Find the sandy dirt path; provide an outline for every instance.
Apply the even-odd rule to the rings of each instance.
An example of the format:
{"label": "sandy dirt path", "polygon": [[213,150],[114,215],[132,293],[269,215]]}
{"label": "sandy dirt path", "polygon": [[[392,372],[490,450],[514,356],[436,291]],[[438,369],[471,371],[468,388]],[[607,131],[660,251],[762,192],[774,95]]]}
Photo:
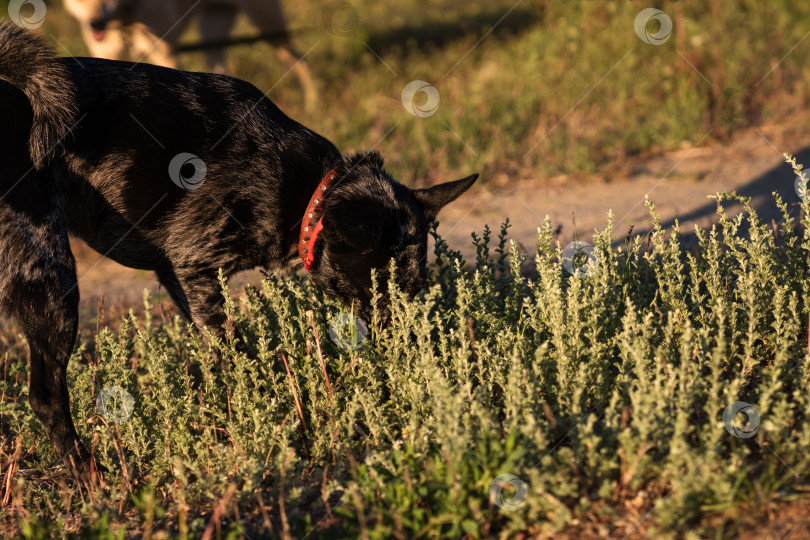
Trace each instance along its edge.
{"label": "sandy dirt path", "polygon": [[644,234],[651,226],[650,214],[644,203],[645,194],[653,201],[665,226],[671,226],[677,218],[683,233],[690,233],[696,224],[706,227],[716,220],[716,203],[706,197],[710,194],[733,191],[752,198],[754,206],[765,221],[781,219],[771,197],[773,191],[778,191],[786,202],[797,203],[799,198],[794,188],[795,177],[790,166],[783,161],[782,152],[791,153],[810,168],[810,132],[801,133],[798,129],[781,126],[764,126],[739,133],[724,144],[706,138],[696,145],[689,144],[676,151],[650,157],[634,159],[620,170],[599,178],[579,178],[568,176],[535,180],[522,178],[516,183],[507,175],[501,175],[498,182],[504,187],[487,187],[475,191],[476,197],[462,197],[442,212],[440,232],[454,248],[469,251],[469,231],[481,231],[486,223],[496,232],[507,215],[512,223],[510,235],[530,253],[534,252],[536,231],[548,214],[555,226],[563,226],[558,240],[563,246],[575,239],[590,242],[595,228],[603,229],[610,209],[614,215],[614,238],[623,240],[630,225],[634,226],[634,234]]}

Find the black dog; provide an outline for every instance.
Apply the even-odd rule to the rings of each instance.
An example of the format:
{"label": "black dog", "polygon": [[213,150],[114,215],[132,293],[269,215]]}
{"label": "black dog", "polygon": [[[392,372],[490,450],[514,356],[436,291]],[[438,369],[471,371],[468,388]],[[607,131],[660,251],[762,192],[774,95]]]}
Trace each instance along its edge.
{"label": "black dog", "polygon": [[471,187],[478,175],[427,189],[409,190],[383,171],[383,160],[376,151],[344,156],[327,140],[287,117],[253,85],[227,76],[183,72],[154,66],[88,58],[57,59],[41,41],[16,27],[0,24],[0,102],[3,116],[0,143],[0,309],[17,319],[31,347],[30,403],[54,445],[77,477],[85,481],[93,476],[94,460],[79,440],[69,412],[66,366],[77,336],[79,294],[75,263],[68,241],[69,232],[117,262],[133,268],[153,270],[185,317],[220,334],[225,320],[217,274],[220,267],[226,276],[255,267],[295,270],[304,260],[314,283],[368,319],[370,312],[371,269],[376,269],[384,281],[390,259],[395,258],[403,290],[412,296],[421,290],[424,278],[428,227],[441,208]]}

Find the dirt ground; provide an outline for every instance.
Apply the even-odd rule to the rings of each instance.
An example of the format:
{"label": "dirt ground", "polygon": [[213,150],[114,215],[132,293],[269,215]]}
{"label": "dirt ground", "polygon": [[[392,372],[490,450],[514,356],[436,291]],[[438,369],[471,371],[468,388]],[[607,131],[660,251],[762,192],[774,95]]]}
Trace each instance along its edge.
{"label": "dirt ground", "polygon": [[[729,513],[711,516],[701,522],[689,525],[691,530],[701,532],[693,534],[691,538],[704,538],[747,540],[802,540],[810,538],[810,499],[805,498],[789,502],[767,503],[753,507],[736,509]],[[540,535],[536,537],[545,540],[587,540],[605,538],[620,538],[624,540],[642,540],[648,538],[690,538],[682,534],[668,535],[662,533],[659,527],[651,517],[649,504],[636,507],[635,500],[628,500],[623,509],[626,513],[619,518],[611,518],[612,512],[604,512],[600,515],[599,506],[581,518],[576,518],[567,526],[551,535]]]}
{"label": "dirt ground", "polygon": [[642,234],[649,230],[651,223],[644,199],[647,194],[659,210],[663,226],[669,227],[678,219],[682,233],[690,233],[696,224],[707,226],[714,222],[716,205],[707,195],[725,191],[752,197],[754,207],[766,221],[781,219],[771,198],[771,193],[777,190],[787,203],[800,202],[794,187],[795,176],[790,166],[784,162],[782,153],[791,153],[810,167],[810,132],[803,132],[795,125],[762,126],[737,133],[732,139],[722,142],[712,140],[710,134],[696,144],[684,144],[680,150],[658,155],[634,158],[598,177],[563,176],[546,179],[531,179],[530,171],[505,171],[496,177],[491,187],[478,189],[474,197],[463,197],[442,211],[440,232],[454,248],[469,243],[469,231],[480,231],[486,223],[496,231],[507,215],[512,223],[511,236],[530,253],[534,252],[536,230],[548,214],[555,226],[563,225],[559,241],[563,246],[575,239],[589,243],[595,228],[604,229],[608,211],[613,210],[615,223],[614,237],[623,240],[630,225],[634,226],[634,234]]}

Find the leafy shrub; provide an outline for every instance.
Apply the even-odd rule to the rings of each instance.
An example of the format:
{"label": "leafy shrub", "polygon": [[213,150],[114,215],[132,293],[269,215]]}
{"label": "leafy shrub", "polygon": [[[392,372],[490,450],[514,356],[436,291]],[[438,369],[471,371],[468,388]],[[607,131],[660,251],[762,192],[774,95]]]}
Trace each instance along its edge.
{"label": "leafy shrub", "polygon": [[[79,430],[108,470],[109,490],[84,494],[40,468],[58,460],[28,406],[24,349],[7,336],[0,404],[4,460],[21,462],[23,471],[3,481],[5,528],[30,537],[45,537],[68,530],[98,537],[163,530],[182,537],[205,533],[390,537],[509,537],[520,531],[553,531],[590,512],[625,524],[625,531],[674,530],[700,526],[701,516],[795,495],[808,475],[810,359],[807,334],[810,236],[807,199],[800,204],[801,220],[774,194],[784,220],[773,230],[760,221],[746,198],[717,194],[719,222],[709,230],[697,230],[697,245],[691,252],[680,249],[677,228],[664,232],[649,201],[654,226],[648,235],[631,237],[618,249],[612,248],[612,222],[594,236],[596,264],[591,273],[566,273],[550,221],[539,228],[533,269],[528,273],[504,225],[493,249],[490,230],[474,238],[478,256],[471,268],[437,236],[428,289],[413,303],[403,298],[394,281],[376,286],[377,302],[387,290],[393,304],[393,324],[381,330],[377,315],[369,324],[369,335],[358,349],[341,348],[329,338],[329,324],[342,309],[303,278],[268,277],[236,306],[225,290],[227,311],[245,338],[250,354],[237,353],[233,342],[211,341],[224,360],[218,365],[202,337],[177,319],[165,326],[132,314],[116,329],[101,329],[94,344],[79,343],[69,364],[73,413]],[[763,421],[753,438],[735,437],[723,427],[722,412],[736,400],[753,404]],[[134,414],[119,423],[105,420],[97,409],[100,390],[119,385],[134,397]],[[517,477],[498,499],[504,473]],[[739,203],[744,211],[732,217],[726,203]]]}

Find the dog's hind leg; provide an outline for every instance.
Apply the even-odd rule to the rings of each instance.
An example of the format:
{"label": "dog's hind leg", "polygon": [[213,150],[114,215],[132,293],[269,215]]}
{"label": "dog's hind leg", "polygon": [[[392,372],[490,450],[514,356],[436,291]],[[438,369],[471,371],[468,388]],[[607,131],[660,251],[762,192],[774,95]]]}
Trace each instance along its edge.
{"label": "dog's hind leg", "polygon": [[290,69],[294,71],[301,85],[304,95],[304,101],[305,107],[308,112],[314,112],[317,102],[317,92],[312,74],[307,64],[304,60],[292,46],[289,41],[285,41],[276,45],[275,49],[277,57]]}
{"label": "dog's hind leg", "polygon": [[94,483],[97,469],[91,456],[80,441],[71,417],[67,381],[67,365],[75,344],[78,326],[78,306],[79,300],[74,259],[70,249],[63,217],[55,213],[48,223],[36,223],[27,215],[17,213],[0,203],[0,259],[14,261],[5,271],[0,288],[0,296],[4,296],[3,309],[16,319],[28,341],[30,353],[29,402],[58,453],[77,479],[89,485]]}
{"label": "dog's hind leg", "polygon": [[317,91],[311,71],[301,55],[296,51],[291,42],[280,0],[251,0],[240,3],[253,23],[259,28],[262,33],[277,36],[270,40],[274,46],[277,57],[291,70],[295,72],[303,91],[305,107],[310,112],[314,111],[317,101]]}
{"label": "dog's hind leg", "polygon": [[[200,9],[198,16],[199,31],[203,42],[214,42],[226,39],[234,27],[238,10],[235,5],[221,4],[204,4]],[[221,47],[214,47],[205,49],[206,62],[210,71],[214,73],[224,74],[228,72],[226,63],[225,50]]]}
{"label": "dog's hind leg", "polygon": [[76,477],[87,485],[95,484],[95,466],[92,457],[81,443],[71,417],[67,381],[67,366],[77,336],[79,295],[74,259],[69,246],[66,222],[59,203],[53,171],[49,168],[35,168],[28,150],[28,137],[31,130],[33,112],[30,104],[21,91],[0,80],[0,100],[5,106],[4,129],[0,131],[0,212],[0,309],[17,320],[28,341],[30,352],[29,402],[59,454]]}
{"label": "dog's hind leg", "polygon": [[[75,343],[78,326],[78,291],[75,287],[75,269],[69,249],[61,254],[63,260],[55,265],[51,262],[39,261],[30,268],[39,276],[33,279],[29,276],[20,276],[11,291],[12,297],[28,303],[24,310],[32,313],[26,315],[18,312],[17,318],[29,342],[30,354],[30,369],[29,402],[59,454],[71,471],[80,481],[92,484],[97,468],[91,456],[80,441],[71,417],[67,381],[67,365]],[[69,285],[71,278],[74,282],[72,290]]]}

